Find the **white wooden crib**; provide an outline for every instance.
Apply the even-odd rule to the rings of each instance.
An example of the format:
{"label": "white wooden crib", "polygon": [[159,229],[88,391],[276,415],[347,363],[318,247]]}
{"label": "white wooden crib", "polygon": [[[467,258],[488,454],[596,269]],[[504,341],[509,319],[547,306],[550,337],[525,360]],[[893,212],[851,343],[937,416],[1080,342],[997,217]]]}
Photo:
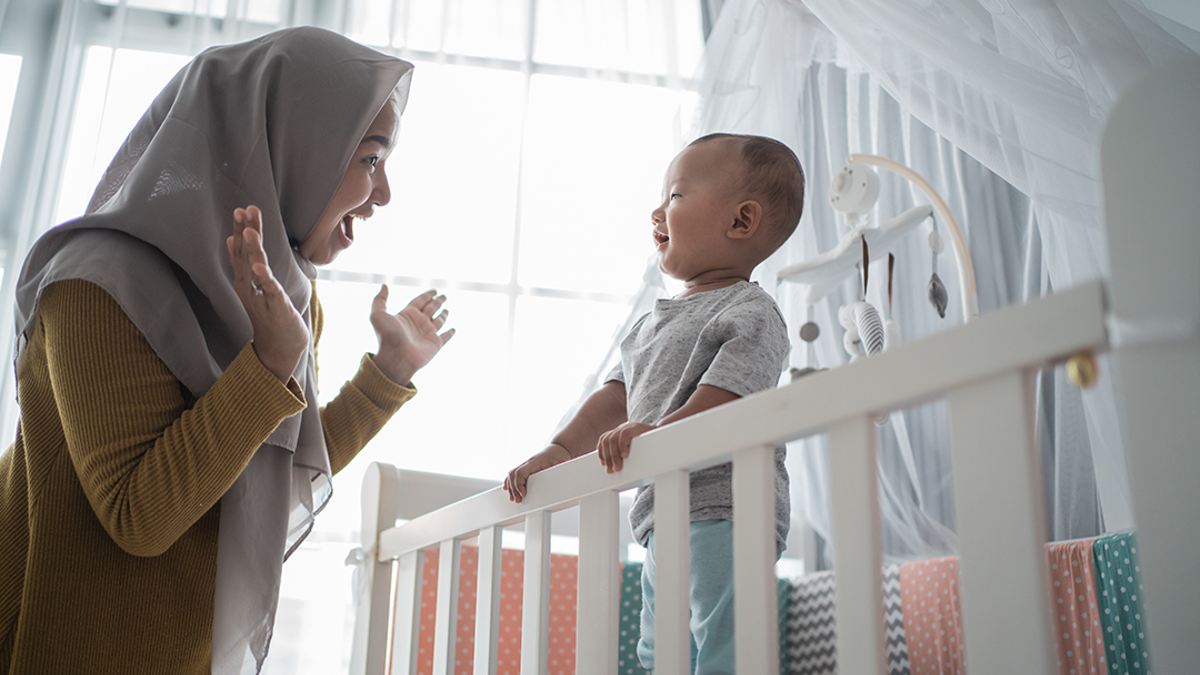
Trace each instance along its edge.
{"label": "white wooden crib", "polygon": [[882,413],[944,399],[949,412],[962,578],[961,593],[967,671],[972,675],[1057,673],[1050,639],[1040,456],[1034,437],[1032,376],[1037,370],[1062,363],[1074,355],[1114,350],[1121,372],[1132,493],[1138,528],[1155,672],[1171,675],[1196,672],[1190,650],[1200,631],[1200,585],[1185,561],[1200,560],[1200,539],[1193,521],[1200,513],[1200,237],[1200,138],[1195,122],[1200,104],[1200,71],[1193,66],[1157,74],[1115,108],[1101,148],[1112,277],[1072,288],[772,391],[754,395],[639,437],[621,473],[605,474],[590,454],[532,477],[527,500],[515,505],[497,487],[396,525],[398,488],[394,471],[372,466],[364,490],[363,548],[372,553],[367,593],[359,600],[352,673],[414,673],[422,551],[435,546],[441,553],[433,673],[452,673],[458,552],[464,538],[479,537],[474,673],[495,673],[501,528],[523,522],[525,537],[521,673],[547,673],[550,513],[578,506],[577,673],[616,674],[620,528],[618,493],[651,480],[656,484],[656,546],[660,580],[656,594],[657,674],[683,675],[689,664],[687,508],[687,472],[726,461],[734,462],[737,673],[774,675],[779,669],[775,582],[773,450],[779,444],[816,434],[830,434],[832,537],[837,554],[837,625],[837,655],[840,673],[883,673],[885,660],[874,419]]}

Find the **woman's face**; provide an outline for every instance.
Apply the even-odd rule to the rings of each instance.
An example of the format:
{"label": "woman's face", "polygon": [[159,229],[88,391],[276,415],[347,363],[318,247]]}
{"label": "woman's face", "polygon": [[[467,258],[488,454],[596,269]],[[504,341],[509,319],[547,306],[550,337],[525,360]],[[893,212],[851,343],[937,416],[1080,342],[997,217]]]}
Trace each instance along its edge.
{"label": "woman's face", "polygon": [[322,265],[331,263],[340,253],[351,245],[354,237],[353,226],[355,220],[369,218],[373,213],[374,207],[386,205],[390,200],[390,190],[386,174],[385,164],[394,146],[398,128],[397,102],[394,97],[389,99],[367,130],[354,153],[339,187],[311,234],[300,245],[299,252],[306,259],[315,264]]}

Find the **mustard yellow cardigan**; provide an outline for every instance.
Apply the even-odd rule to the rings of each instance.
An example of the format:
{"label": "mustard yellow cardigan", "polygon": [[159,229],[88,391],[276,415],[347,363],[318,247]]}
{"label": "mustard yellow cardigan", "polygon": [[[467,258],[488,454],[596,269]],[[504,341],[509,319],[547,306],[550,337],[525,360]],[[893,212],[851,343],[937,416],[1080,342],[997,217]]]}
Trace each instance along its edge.
{"label": "mustard yellow cardigan", "polygon": [[[151,349],[148,342],[108,294],[88,281],[60,281],[45,289],[20,370],[18,390],[21,413],[16,443],[0,456],[0,673],[50,675],[82,673],[209,674],[220,498],[279,422],[307,405],[294,379],[286,387],[264,368],[249,343],[209,391],[198,400],[190,395]],[[332,471],[341,471],[414,391],[390,382],[365,355],[358,373],[321,412]],[[312,310],[314,337],[319,339],[323,318],[314,292]]]}

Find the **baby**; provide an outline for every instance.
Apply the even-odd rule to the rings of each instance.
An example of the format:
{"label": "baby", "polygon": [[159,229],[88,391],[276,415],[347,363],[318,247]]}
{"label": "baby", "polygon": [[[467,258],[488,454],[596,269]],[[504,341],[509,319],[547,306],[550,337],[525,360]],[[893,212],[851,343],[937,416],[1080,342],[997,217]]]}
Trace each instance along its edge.
{"label": "baby", "polygon": [[[796,156],[785,144],[761,136],[713,134],[694,140],[669,164],[661,202],[651,215],[661,271],[684,283],[684,291],[674,298],[658,300],[653,310],[641,318],[621,343],[621,360],[546,448],[510,472],[503,486],[517,503],[526,495],[529,475],[595,450],[608,472],[620,471],[635,436],[747,395],[775,387],[788,358],[789,344],[784,320],[774,300],[749,279],[754,269],[786,241],[798,224],[803,208],[804,174]],[[695,674],[734,673],[731,465],[723,464],[690,474],[691,618]],[[640,487],[629,516],[635,538],[648,549],[642,572],[643,603],[638,656],[644,668],[654,669],[654,487]],[[782,449],[776,451],[776,552],[781,554],[790,524],[789,483]]]}

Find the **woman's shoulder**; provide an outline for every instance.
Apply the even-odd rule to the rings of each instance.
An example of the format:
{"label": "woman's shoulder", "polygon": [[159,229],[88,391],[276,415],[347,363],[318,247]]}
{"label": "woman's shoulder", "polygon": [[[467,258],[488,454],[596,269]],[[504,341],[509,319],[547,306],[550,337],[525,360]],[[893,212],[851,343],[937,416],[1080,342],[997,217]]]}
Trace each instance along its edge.
{"label": "woman's shoulder", "polygon": [[69,278],[50,282],[42,291],[38,303],[40,316],[64,314],[79,321],[86,321],[91,315],[98,314],[117,316],[125,316],[119,304],[103,287],[92,281],[79,278]]}

